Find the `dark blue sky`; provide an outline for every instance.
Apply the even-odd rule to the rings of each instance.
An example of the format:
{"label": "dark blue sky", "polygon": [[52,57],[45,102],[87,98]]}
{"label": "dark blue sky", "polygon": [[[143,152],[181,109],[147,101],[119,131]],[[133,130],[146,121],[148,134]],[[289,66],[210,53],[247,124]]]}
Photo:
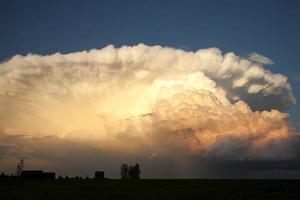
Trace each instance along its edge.
{"label": "dark blue sky", "polygon": [[[289,77],[296,99],[300,102],[300,61],[299,57],[300,41],[300,1],[284,0],[280,1],[272,0],[249,0],[237,1],[227,0],[213,1],[209,0],[203,1],[153,1],[131,0],[127,1],[65,0],[39,0],[35,1],[25,0],[0,0],[0,59],[4,60],[16,54],[25,54],[29,53],[46,54],[57,52],[69,52],[103,47],[109,44],[120,45],[143,43],[150,45],[163,45],[190,50],[196,50],[200,48],[217,47],[224,52],[232,51],[243,56],[252,52],[256,52],[271,58],[275,64],[267,67],[274,72],[279,72]],[[291,115],[291,120],[296,127],[300,128],[300,106],[296,105],[287,110]]]}

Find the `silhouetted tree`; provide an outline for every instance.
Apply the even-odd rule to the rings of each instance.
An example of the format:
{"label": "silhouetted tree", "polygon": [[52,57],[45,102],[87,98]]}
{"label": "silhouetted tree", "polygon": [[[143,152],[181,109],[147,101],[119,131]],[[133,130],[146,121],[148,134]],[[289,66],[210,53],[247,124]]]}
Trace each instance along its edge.
{"label": "silhouetted tree", "polygon": [[128,173],[129,177],[129,179],[133,180],[137,180],[140,179],[141,169],[140,171],[140,166],[137,162],[134,166],[130,166],[129,169]]}
{"label": "silhouetted tree", "polygon": [[134,170],[134,179],[140,179],[141,169],[140,171],[140,166],[137,162],[133,168]]}
{"label": "silhouetted tree", "polygon": [[22,171],[24,166],[24,161],[25,160],[21,159],[17,166],[16,172],[16,176],[19,177],[20,177]]}
{"label": "silhouetted tree", "polygon": [[129,171],[129,176],[132,181],[134,178],[134,167],[132,166],[130,166]]}
{"label": "silhouetted tree", "polygon": [[125,163],[121,165],[120,169],[120,173],[121,179],[126,180],[128,180],[130,176],[129,177],[130,168],[129,170],[129,165]]}

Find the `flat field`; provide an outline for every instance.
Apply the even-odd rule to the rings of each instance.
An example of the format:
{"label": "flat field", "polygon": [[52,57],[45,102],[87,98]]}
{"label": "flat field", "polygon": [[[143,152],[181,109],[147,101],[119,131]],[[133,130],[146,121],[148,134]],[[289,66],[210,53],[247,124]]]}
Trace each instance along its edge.
{"label": "flat field", "polygon": [[128,199],[132,200],[137,199],[141,200],[174,199],[200,199],[204,200],[215,199],[226,199],[231,200],[235,199],[258,200],[260,199],[265,200],[267,199],[274,200],[300,199],[300,180],[244,180],[194,179],[171,179],[167,180],[149,179],[134,181],[110,180],[97,181],[95,180],[64,180],[42,181],[16,180],[0,180],[0,200],[21,199],[38,199],[45,200],[49,199],[53,200],[62,199],[66,200],[85,199]]}

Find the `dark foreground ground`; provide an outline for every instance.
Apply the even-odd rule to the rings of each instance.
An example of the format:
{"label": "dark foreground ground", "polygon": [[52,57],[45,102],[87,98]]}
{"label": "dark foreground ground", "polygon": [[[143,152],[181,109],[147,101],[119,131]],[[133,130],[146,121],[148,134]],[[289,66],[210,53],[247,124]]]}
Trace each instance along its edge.
{"label": "dark foreground ground", "polygon": [[79,199],[140,199],[144,200],[149,199],[201,199],[205,200],[210,199],[226,199],[230,200],[237,199],[265,200],[268,199],[275,200],[300,199],[300,180],[205,180],[196,179],[192,180],[146,180],[132,181],[110,180],[99,181],[91,180],[60,180],[50,181],[0,180],[0,200],[13,199],[40,199],[44,200],[49,199],[53,200],[62,199],[68,199],[72,200]]}

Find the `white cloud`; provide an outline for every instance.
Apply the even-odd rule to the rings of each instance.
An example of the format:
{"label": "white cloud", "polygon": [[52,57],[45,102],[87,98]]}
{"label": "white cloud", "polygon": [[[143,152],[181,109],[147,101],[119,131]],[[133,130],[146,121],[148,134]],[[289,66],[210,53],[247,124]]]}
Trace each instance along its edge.
{"label": "white cloud", "polygon": [[263,64],[270,65],[274,64],[272,60],[269,58],[265,56],[261,55],[257,53],[251,53],[249,56],[249,60],[254,61],[252,62],[257,62]]}
{"label": "white cloud", "polygon": [[[103,152],[119,152],[136,153],[148,157],[158,157],[162,155],[174,158],[174,151],[194,153],[200,158],[235,159],[288,159],[296,155],[289,143],[298,135],[288,123],[288,115],[277,110],[291,106],[296,102],[290,85],[284,75],[272,73],[256,60],[239,57],[233,53],[222,54],[218,48],[203,49],[193,52],[172,48],[139,44],[135,46],[124,46],[118,49],[111,45],[102,49],[64,54],[58,53],[46,56],[30,54],[26,56],[18,55],[0,64],[0,134],[12,136],[18,134],[29,136],[28,141],[50,136],[66,142],[81,141],[90,147]],[[36,148],[32,141],[25,150],[28,155],[33,155]],[[46,143],[42,150],[56,148]],[[2,145],[6,152],[15,145],[13,143],[8,147]],[[48,155],[55,154],[49,150]],[[22,150],[17,144],[16,149]]]}

